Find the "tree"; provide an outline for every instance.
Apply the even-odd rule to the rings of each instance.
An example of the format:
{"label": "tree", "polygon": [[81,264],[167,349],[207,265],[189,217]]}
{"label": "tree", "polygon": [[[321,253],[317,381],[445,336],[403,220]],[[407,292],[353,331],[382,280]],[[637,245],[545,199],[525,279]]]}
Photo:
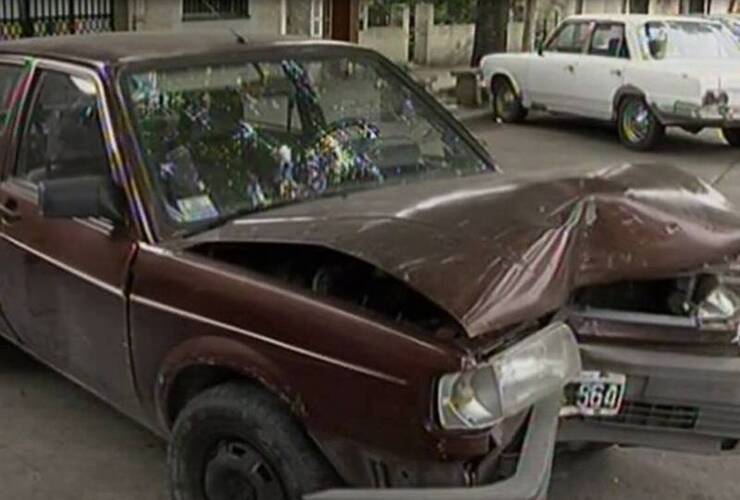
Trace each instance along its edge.
{"label": "tree", "polygon": [[535,27],[534,24],[537,7],[537,0],[525,0],[524,22],[522,40],[522,47],[524,51],[528,51],[533,48],[534,40],[533,41]]}
{"label": "tree", "polygon": [[475,33],[473,53],[471,64],[477,66],[483,56],[489,53],[506,51],[507,47],[508,29],[510,5],[510,0],[477,0],[477,13],[475,25]]}

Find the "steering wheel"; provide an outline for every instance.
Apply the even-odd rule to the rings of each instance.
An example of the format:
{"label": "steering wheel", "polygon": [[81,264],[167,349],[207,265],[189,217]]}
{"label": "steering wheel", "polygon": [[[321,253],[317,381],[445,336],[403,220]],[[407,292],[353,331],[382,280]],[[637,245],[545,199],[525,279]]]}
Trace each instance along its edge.
{"label": "steering wheel", "polygon": [[369,140],[377,138],[379,134],[379,128],[374,124],[368,120],[362,118],[350,117],[337,120],[329,124],[324,128],[318,131],[311,140],[309,149],[314,146],[319,144],[327,137],[335,135],[339,132],[351,129],[358,129],[367,134],[373,135],[366,138]]}

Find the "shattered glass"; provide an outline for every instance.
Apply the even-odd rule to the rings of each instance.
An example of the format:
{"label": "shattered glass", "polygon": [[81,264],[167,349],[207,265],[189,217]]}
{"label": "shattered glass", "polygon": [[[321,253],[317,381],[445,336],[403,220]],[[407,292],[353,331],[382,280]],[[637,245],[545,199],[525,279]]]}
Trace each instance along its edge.
{"label": "shattered glass", "polygon": [[468,175],[492,170],[492,166],[400,79],[374,60],[339,58],[253,62],[150,71],[127,75],[126,83],[142,149],[170,217],[181,224],[221,220],[278,205],[397,183],[413,182],[431,177]]}

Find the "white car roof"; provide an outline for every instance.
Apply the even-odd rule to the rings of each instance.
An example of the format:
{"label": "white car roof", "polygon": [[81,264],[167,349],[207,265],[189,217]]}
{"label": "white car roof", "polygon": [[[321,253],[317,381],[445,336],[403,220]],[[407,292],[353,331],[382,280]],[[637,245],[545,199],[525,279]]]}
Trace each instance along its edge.
{"label": "white car roof", "polygon": [[595,21],[609,21],[622,22],[626,24],[640,24],[653,21],[657,22],[664,21],[674,21],[704,23],[711,22],[711,20],[703,17],[669,15],[635,14],[613,14],[595,13],[593,14],[582,14],[570,16],[564,21],[580,20]]}

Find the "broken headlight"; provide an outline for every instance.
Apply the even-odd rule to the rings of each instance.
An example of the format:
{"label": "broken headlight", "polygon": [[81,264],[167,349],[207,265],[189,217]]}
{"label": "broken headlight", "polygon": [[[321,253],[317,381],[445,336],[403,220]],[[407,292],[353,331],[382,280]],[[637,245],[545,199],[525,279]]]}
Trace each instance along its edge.
{"label": "broken headlight", "polygon": [[490,427],[505,418],[518,414],[544,397],[562,389],[566,383],[578,375],[582,369],[576,339],[569,327],[562,323],[556,323],[536,333],[471,370],[443,376],[439,381],[437,405],[440,422],[444,429],[478,429]]}
{"label": "broken headlight", "polygon": [[731,319],[737,314],[740,307],[740,298],[735,289],[723,284],[718,284],[708,292],[704,298],[697,306],[697,316],[702,323],[714,321],[721,321]]}

